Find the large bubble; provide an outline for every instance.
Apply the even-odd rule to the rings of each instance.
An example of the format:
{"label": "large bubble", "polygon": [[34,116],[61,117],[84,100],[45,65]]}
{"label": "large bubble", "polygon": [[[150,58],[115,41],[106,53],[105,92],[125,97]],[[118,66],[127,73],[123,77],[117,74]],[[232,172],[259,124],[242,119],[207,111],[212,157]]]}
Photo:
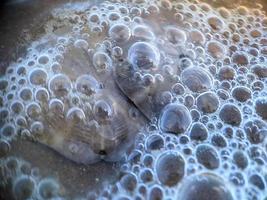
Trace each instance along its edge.
{"label": "large bubble", "polygon": [[156,47],[149,43],[145,42],[137,42],[133,44],[128,51],[128,61],[136,68],[142,70],[149,70],[158,67],[160,59],[160,55],[158,50]]}
{"label": "large bubble", "polygon": [[223,179],[214,174],[208,173],[202,173],[202,174],[191,176],[186,179],[180,187],[177,199],[180,200],[206,200],[211,198],[215,200],[232,200],[234,199],[227,185],[223,180]]}

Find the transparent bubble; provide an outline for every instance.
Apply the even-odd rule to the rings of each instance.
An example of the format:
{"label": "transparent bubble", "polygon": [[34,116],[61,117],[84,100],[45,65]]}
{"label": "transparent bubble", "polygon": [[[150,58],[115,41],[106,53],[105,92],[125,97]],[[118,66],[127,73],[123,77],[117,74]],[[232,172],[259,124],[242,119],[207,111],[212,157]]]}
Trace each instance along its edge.
{"label": "transparent bubble", "polygon": [[9,85],[7,80],[3,78],[0,78],[0,89],[1,91],[5,91],[7,89],[8,85]]}
{"label": "transparent bubble", "polygon": [[42,111],[40,106],[39,104],[35,102],[33,102],[29,103],[26,107],[26,112],[28,116],[29,117],[33,119],[37,118],[41,114],[41,110]]}
{"label": "transparent bubble", "polygon": [[222,44],[216,41],[211,41],[207,43],[207,49],[211,56],[216,59],[222,59],[225,55],[225,50]]}
{"label": "transparent bubble", "polygon": [[130,48],[128,52],[128,60],[133,66],[135,68],[143,70],[149,70],[158,67],[158,66],[160,59],[160,55],[158,49],[151,44],[146,42],[135,42]]}
{"label": "transparent bubble", "polygon": [[242,116],[240,111],[238,107],[237,107],[233,104],[227,104],[223,105],[219,113],[219,117],[220,117],[222,121],[226,123],[234,126],[238,126],[241,122],[242,120]]}
{"label": "transparent bubble", "polygon": [[155,39],[155,35],[154,34],[150,29],[148,26],[142,25],[138,25],[133,28],[132,33],[133,37],[134,37],[139,40],[144,40],[151,41]]}
{"label": "transparent bubble", "polygon": [[216,149],[211,146],[207,144],[202,144],[198,146],[197,145],[196,152],[196,157],[198,162],[203,165],[208,169],[215,169],[219,167],[220,163],[220,161],[219,156],[216,150]]}
{"label": "transparent bubble", "polygon": [[207,139],[208,135],[208,131],[206,127],[202,123],[196,122],[198,123],[194,123],[191,128],[189,134],[190,138],[193,140],[203,141]]}
{"label": "transparent bubble", "polygon": [[76,87],[77,91],[88,96],[91,96],[93,94],[97,93],[97,92],[100,88],[100,86],[98,82],[93,76],[89,75],[85,74],[87,75],[82,75],[77,78],[76,83]]}
{"label": "transparent bubble", "polygon": [[265,190],[265,183],[262,176],[259,174],[254,174],[249,177],[249,182],[255,186],[259,189],[261,190]]}
{"label": "transparent bubble", "polygon": [[253,144],[258,144],[263,142],[267,134],[267,126],[265,122],[257,119],[255,120],[251,120],[245,123],[244,126],[244,130],[246,133],[248,140]]}
{"label": "transparent bubble", "polygon": [[235,70],[231,67],[227,66],[223,66],[225,67],[221,67],[219,70],[218,74],[219,80],[233,80],[236,74]]}
{"label": "transparent bubble", "polygon": [[16,132],[15,132],[16,130],[14,125],[12,124],[6,124],[1,128],[1,132],[0,132],[2,137],[9,139],[15,136]]}
{"label": "transparent bubble", "polygon": [[93,57],[93,64],[97,71],[100,72],[106,71],[110,68],[112,64],[112,60],[110,58],[106,53],[102,52],[96,52]]}
{"label": "transparent bubble", "polygon": [[51,99],[49,102],[49,110],[54,113],[58,114],[62,114],[64,111],[64,103],[59,99]]}
{"label": "transparent bubble", "polygon": [[56,74],[49,80],[48,87],[50,92],[57,96],[66,96],[70,91],[72,87],[70,79],[65,75],[63,74]]}
{"label": "transparent bubble", "polygon": [[161,154],[156,163],[155,170],[156,168],[156,173],[159,180],[162,184],[170,187],[175,185],[182,180],[183,177],[185,173],[185,162],[183,158],[179,153],[172,151],[167,151],[162,154]]}
{"label": "transparent bubble", "polygon": [[9,153],[11,149],[11,145],[10,144],[7,140],[1,139],[0,140],[0,158],[4,157],[5,156],[9,154],[7,153]]}
{"label": "transparent bubble", "polygon": [[162,188],[163,187],[157,186],[159,185],[155,185],[150,189],[149,194],[148,200],[149,198],[149,200],[153,200],[164,199],[164,192]]}
{"label": "transparent bubble", "polygon": [[202,68],[198,67],[189,67],[191,68],[187,68],[182,72],[181,77],[182,82],[192,91],[195,92],[202,92],[207,90],[211,88],[212,86],[212,79],[210,74]]}
{"label": "transparent bubble", "polygon": [[120,183],[123,188],[127,191],[134,191],[135,187],[136,189],[137,183],[137,178],[134,174],[130,173],[125,174],[122,178],[121,177]]}
{"label": "transparent bubble", "polygon": [[44,69],[40,68],[35,68],[29,72],[29,80],[31,84],[36,85],[42,85],[46,83],[47,77],[48,76],[46,71]]}
{"label": "transparent bubble", "polygon": [[126,42],[130,39],[131,35],[131,31],[130,29],[127,25],[121,24],[114,24],[109,30],[109,35],[113,41],[114,40],[115,42],[122,43]]}
{"label": "transparent bubble", "polygon": [[22,200],[31,198],[34,193],[35,187],[35,182],[31,177],[27,176],[22,176],[18,178],[17,178],[14,183],[12,191],[13,195],[15,199]]}
{"label": "transparent bubble", "polygon": [[217,134],[212,135],[211,142],[213,146],[222,148],[227,147],[227,142],[224,136],[220,134],[217,133]]}
{"label": "transparent bubble", "polygon": [[186,35],[184,31],[173,27],[170,27],[166,29],[166,34],[168,41],[175,45],[180,45],[184,44],[187,38],[186,39]]}
{"label": "transparent bubble", "polygon": [[266,78],[267,76],[267,67],[262,65],[255,65],[251,67],[251,71],[256,75],[261,78]]}
{"label": "transparent bubble", "polygon": [[162,136],[155,134],[153,134],[149,136],[146,141],[146,146],[147,150],[153,151],[151,150],[159,150],[164,147],[164,140]]}
{"label": "transparent bubble", "polygon": [[104,121],[110,119],[112,116],[114,111],[113,110],[110,104],[104,100],[100,100],[96,102],[94,106],[94,113],[96,117],[102,121]]}
{"label": "transparent bubble", "polygon": [[196,104],[198,109],[205,113],[212,113],[214,112],[218,109],[219,105],[219,100],[216,94],[212,92],[205,92],[198,96],[196,100]]}
{"label": "transparent bubble", "polygon": [[232,57],[232,61],[238,65],[239,66],[244,66],[248,65],[249,61],[247,56],[246,55],[246,54],[239,52],[237,52],[233,54]]}
{"label": "transparent bubble", "polygon": [[19,96],[22,100],[27,101],[31,100],[33,95],[32,90],[31,89],[27,87],[23,87],[19,92]]}
{"label": "transparent bubble", "polygon": [[219,12],[222,17],[226,19],[230,17],[231,14],[229,10],[223,7],[222,7],[218,9]]}
{"label": "transparent bubble", "polygon": [[220,18],[216,16],[211,16],[213,17],[209,17],[207,21],[211,28],[217,31],[221,30],[223,28],[224,24],[224,23]]}
{"label": "transparent bubble", "polygon": [[43,64],[44,65],[48,63],[49,61],[50,60],[48,55],[43,55],[38,58],[38,62],[39,64]]}
{"label": "transparent bubble", "polygon": [[43,103],[48,103],[49,97],[49,93],[46,88],[38,88],[35,92],[35,99]]}
{"label": "transparent bubble", "polygon": [[185,132],[190,125],[192,121],[191,116],[187,108],[184,106],[180,104],[167,104],[169,105],[165,106],[161,113],[160,118],[159,125],[162,131],[169,133],[179,134]]}
{"label": "transparent bubble", "polygon": [[232,96],[237,100],[241,102],[244,102],[251,98],[251,93],[250,89],[244,86],[237,86],[239,87],[235,87],[232,91]]}
{"label": "transparent bubble", "polygon": [[42,122],[36,121],[32,123],[30,129],[31,133],[35,136],[37,136],[43,134],[44,130],[44,126]]}
{"label": "transparent bubble", "polygon": [[231,193],[223,179],[214,174],[208,173],[201,173],[203,174],[194,175],[187,178],[181,185],[179,192],[178,200],[205,200],[210,197],[211,197],[217,200],[232,200],[234,199]]}
{"label": "transparent bubble", "polygon": [[38,192],[41,198],[46,199],[50,199],[58,196],[59,195],[59,191],[60,187],[57,182],[52,179],[47,178],[42,180],[41,180],[38,185]]}
{"label": "transparent bubble", "polygon": [[67,111],[66,118],[69,122],[74,123],[78,123],[84,121],[86,117],[82,109],[81,109],[77,107],[73,107]]}
{"label": "transparent bubble", "polygon": [[17,100],[13,101],[11,105],[11,109],[14,113],[19,114],[24,110],[24,106],[22,102]]}
{"label": "transparent bubble", "polygon": [[238,168],[243,169],[245,169],[248,165],[249,163],[247,155],[243,152],[241,151],[236,151],[233,155],[233,160],[235,164],[236,164]]}
{"label": "transparent bubble", "polygon": [[255,107],[256,113],[261,117],[263,118],[261,119],[267,119],[267,98],[265,97],[261,97],[257,99],[256,98]]}

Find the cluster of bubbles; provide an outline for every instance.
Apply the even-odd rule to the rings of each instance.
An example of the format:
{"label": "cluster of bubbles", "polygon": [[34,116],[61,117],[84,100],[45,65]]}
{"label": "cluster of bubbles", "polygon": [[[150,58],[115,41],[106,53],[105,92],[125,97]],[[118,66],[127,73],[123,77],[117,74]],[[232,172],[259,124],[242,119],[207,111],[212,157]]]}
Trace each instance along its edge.
{"label": "cluster of bubbles", "polygon": [[208,4],[193,0],[174,1],[162,0],[147,1],[143,0],[123,1],[111,0],[93,6],[86,2],[56,9],[46,28],[47,35],[32,44],[26,57],[8,67],[5,75],[0,80],[1,95],[0,100],[0,155],[3,180],[9,180],[14,197],[18,199],[26,199],[30,197],[60,196],[58,183],[51,179],[41,179],[24,173],[21,169],[24,162],[8,156],[11,147],[10,143],[13,139],[25,136],[50,147],[69,159],[78,163],[91,164],[100,160],[111,161],[126,161],[120,166],[121,178],[116,184],[107,186],[102,192],[90,191],[86,199],[95,199],[100,198],[125,200],[130,199],[154,199],[203,200],[212,198],[218,200],[232,200],[237,199],[260,200],[266,197],[267,185],[267,172],[265,167],[267,160],[267,90],[267,38],[267,18],[259,3],[253,10],[241,5],[235,8],[229,9],[223,7],[215,8]]}
{"label": "cluster of bubbles", "polygon": [[5,190],[12,193],[15,199],[23,200],[24,199],[31,199],[33,196],[37,199],[56,199],[60,200],[60,197],[64,189],[60,185],[57,180],[50,178],[41,178],[38,168],[32,167],[30,163],[27,162],[16,157],[11,156],[4,160],[1,160],[0,173],[1,181],[0,186],[8,189]]}

